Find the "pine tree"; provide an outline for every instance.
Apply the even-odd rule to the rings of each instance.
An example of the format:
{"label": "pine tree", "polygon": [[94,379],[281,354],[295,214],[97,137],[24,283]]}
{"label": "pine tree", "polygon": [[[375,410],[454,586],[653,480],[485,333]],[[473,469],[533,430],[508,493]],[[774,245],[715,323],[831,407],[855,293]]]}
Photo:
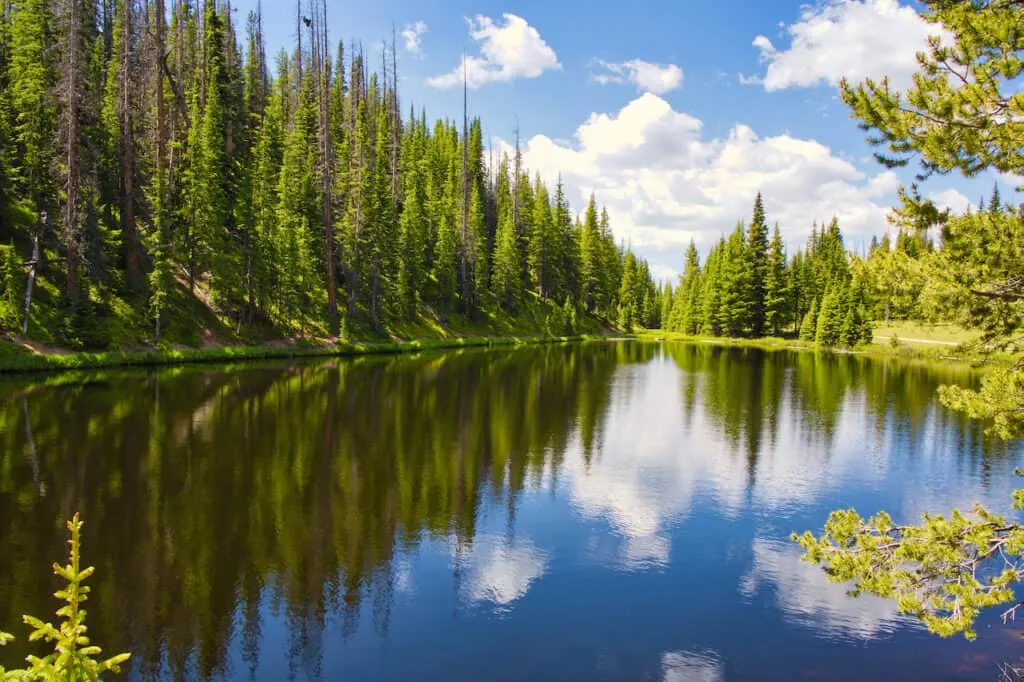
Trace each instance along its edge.
{"label": "pine tree", "polygon": [[623,273],[624,255],[622,251],[616,244],[610,225],[610,219],[606,208],[602,207],[598,224],[599,240],[598,293],[596,302],[599,308],[610,314],[616,304],[618,288]]}
{"label": "pine tree", "polygon": [[671,325],[671,320],[675,297],[675,292],[670,282],[666,282],[660,290],[659,295],[660,306],[659,319],[659,328],[667,330],[675,330]]}
{"label": "pine tree", "polygon": [[799,336],[800,340],[806,342],[814,342],[816,337],[819,315],[817,301],[813,300],[807,312],[804,316],[800,327]]}
{"label": "pine tree", "polygon": [[533,213],[528,248],[528,260],[530,279],[530,285],[542,299],[549,295],[551,287],[550,261],[552,252],[551,243],[554,233],[551,210],[548,194],[538,175],[536,181],[533,204]]}
{"label": "pine tree", "polygon": [[565,299],[571,297],[575,300],[582,300],[581,285],[581,255],[577,247],[575,231],[560,177],[556,185],[553,210],[552,267],[552,286],[558,299]]}
{"label": "pine tree", "polygon": [[595,198],[592,193],[587,206],[580,238],[579,250],[580,254],[580,292],[586,311],[595,312],[603,301],[602,283],[603,279],[601,270],[603,263],[603,250]]}
{"label": "pine tree", "polygon": [[638,278],[636,258],[631,251],[626,251],[623,273],[619,294],[619,305],[618,317],[619,325],[626,331],[630,331],[638,321],[639,303],[636,297],[636,289]]}
{"label": "pine tree", "polygon": [[404,208],[400,216],[399,235],[399,247],[401,256],[398,285],[400,299],[408,317],[413,315],[421,293],[420,287],[426,267],[425,257],[427,222],[425,214],[425,189],[422,184],[420,163],[411,163],[405,174]]}
{"label": "pine tree", "polygon": [[500,213],[498,224],[491,282],[492,286],[492,292],[498,301],[507,309],[514,309],[519,299],[521,277],[518,256],[518,243],[513,220],[513,213],[510,201]]}
{"label": "pine tree", "polygon": [[58,78],[54,59],[56,52],[50,47],[55,44],[53,6],[48,0],[24,0],[13,5],[10,23],[10,62],[8,72],[9,90],[4,93],[14,119],[13,138],[15,145],[13,177],[19,194],[27,199],[43,224],[42,212],[54,213],[53,199],[57,193],[55,141],[57,133],[58,104],[54,95]]}
{"label": "pine tree", "polygon": [[721,263],[725,250],[725,240],[722,236],[716,245],[707,256],[702,281],[702,311],[701,333],[714,336],[718,336],[722,334],[724,327],[724,317],[722,313],[722,282],[720,277]]}
{"label": "pine tree", "polygon": [[765,323],[764,332],[776,336],[780,334],[785,324],[791,294],[790,285],[790,278],[787,273],[785,249],[779,229],[776,224],[773,232],[767,259],[764,289],[764,313]]}
{"label": "pine tree", "polygon": [[473,262],[473,273],[476,295],[479,300],[490,289],[490,276],[491,258],[486,226],[486,211],[484,195],[486,190],[482,189],[480,182],[474,182],[470,191],[470,209],[468,219],[471,247],[474,253]]}
{"label": "pine tree", "polygon": [[769,269],[769,232],[765,216],[761,193],[756,196],[751,224],[747,233],[746,260],[747,271],[749,278],[749,324],[750,332],[753,337],[762,337],[767,329],[774,330],[773,326],[767,323],[768,308],[767,304]]}
{"label": "pine tree", "polygon": [[815,341],[820,345],[829,347],[839,345],[841,341],[841,331],[844,313],[842,304],[843,300],[843,293],[840,285],[834,285],[829,288],[824,296],[818,314]]}
{"label": "pine tree", "polygon": [[443,191],[435,202],[440,214],[435,251],[434,278],[439,291],[438,302],[444,312],[452,312],[455,308],[458,289],[459,247],[459,237],[453,202],[455,198],[458,185],[458,173],[454,154],[452,154]]}
{"label": "pine tree", "polygon": [[[990,168],[1005,173],[1024,173],[1018,118],[991,114],[1011,107],[1021,70],[1020,3],[925,0],[921,5],[922,20],[945,27],[953,42],[934,40],[919,57],[920,68],[909,91],[894,90],[887,81],[841,82],[841,96],[875,145],[889,147],[878,159],[891,168],[918,159],[925,175],[956,170],[970,177]],[[975,622],[983,610],[1017,602],[1015,585],[1022,574],[1020,551],[1003,552],[1024,542],[1024,528],[1017,521],[1009,522],[978,505],[971,513],[927,514],[919,525],[895,525],[884,511],[866,520],[851,509],[833,511],[820,538],[809,532],[797,538],[810,561],[828,566],[831,581],[856,585],[858,592],[874,594],[906,606],[933,632],[946,637],[960,633],[973,640]],[[1020,315],[1005,316],[1006,309],[1021,298],[1018,251],[1024,213],[980,212],[941,219],[943,243],[935,273],[949,296],[941,302],[947,313],[958,311],[961,320],[982,328],[989,348],[1015,342],[1021,322]],[[976,418],[989,418],[992,432],[1007,438],[1021,434],[1021,374],[1018,366],[986,375],[978,391],[946,386],[939,395],[943,402]],[[905,210],[920,220],[940,215],[933,203],[903,195]],[[1020,490],[1014,494],[1013,507],[1021,508]],[[977,277],[980,269],[985,271],[984,284]]]}
{"label": "pine tree", "polygon": [[719,278],[721,290],[721,311],[724,333],[732,338],[744,335],[747,331],[751,313],[751,305],[749,295],[752,277],[746,255],[745,232],[742,224],[738,224],[728,240],[721,256]]}
{"label": "pine tree", "polygon": [[[398,253],[399,233],[397,209],[394,203],[390,168],[391,160],[387,150],[392,137],[391,126],[391,114],[385,106],[379,106],[377,116],[374,168],[372,175],[372,194],[374,222],[372,226],[373,236],[368,245],[371,261],[370,286],[370,315],[376,328],[381,329],[383,319],[397,313],[399,257]],[[449,201],[455,201],[453,196]]]}
{"label": "pine tree", "polygon": [[675,297],[668,328],[687,334],[693,334],[697,333],[701,324],[702,314],[699,305],[701,290],[701,272],[697,250],[692,238],[687,249],[684,268]]}
{"label": "pine tree", "polygon": [[872,333],[866,308],[865,289],[862,276],[853,278],[851,285],[844,289],[842,305],[844,310],[843,321],[840,331],[840,340],[843,346],[853,347],[861,343],[871,343]]}

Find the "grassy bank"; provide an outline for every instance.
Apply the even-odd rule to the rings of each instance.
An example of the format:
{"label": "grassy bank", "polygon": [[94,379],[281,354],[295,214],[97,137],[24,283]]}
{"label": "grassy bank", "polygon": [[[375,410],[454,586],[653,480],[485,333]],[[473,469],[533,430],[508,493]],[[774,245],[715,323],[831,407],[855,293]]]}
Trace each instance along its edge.
{"label": "grassy bank", "polygon": [[978,332],[966,329],[951,323],[930,323],[918,321],[891,321],[889,322],[877,322],[874,327],[873,333],[876,343],[887,343],[896,338],[899,344],[914,346],[943,346],[954,347],[960,344],[975,342],[979,337]]}
{"label": "grassy bank", "polygon": [[197,363],[219,363],[249,360],[301,358],[306,357],[339,357],[378,354],[392,354],[473,347],[503,347],[536,344],[561,343],[599,339],[602,335],[579,335],[575,336],[550,336],[460,337],[382,342],[340,342],[330,345],[260,346],[241,346],[197,349],[166,349],[147,351],[121,351],[69,353],[31,353],[11,349],[12,343],[0,341],[0,373],[39,372],[124,367],[147,367]]}
{"label": "grassy bank", "polygon": [[[947,341],[930,343],[920,337],[911,337],[916,343],[905,342],[904,337],[896,335],[897,343],[893,344],[890,336],[877,338],[875,342],[852,349],[827,348],[797,339],[770,337],[754,339],[688,335],[660,330],[643,330],[635,333],[636,338],[646,341],[680,341],[690,343],[704,343],[725,347],[746,347],[772,351],[791,350],[897,357],[916,359],[969,362],[1009,362],[1015,359],[1008,353],[995,353],[984,355],[975,350],[964,350],[956,343]],[[921,334],[926,327],[918,324],[914,331]],[[909,328],[904,326],[896,329],[905,331]]]}

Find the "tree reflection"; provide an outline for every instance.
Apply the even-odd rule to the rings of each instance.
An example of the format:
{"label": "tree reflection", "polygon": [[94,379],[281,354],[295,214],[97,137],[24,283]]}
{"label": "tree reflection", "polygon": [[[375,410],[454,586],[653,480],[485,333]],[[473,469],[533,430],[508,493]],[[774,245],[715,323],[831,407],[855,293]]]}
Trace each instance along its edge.
{"label": "tree reflection", "polygon": [[[478,510],[485,504],[506,504],[511,525],[521,493],[546,483],[554,489],[568,466],[587,472],[601,463],[617,396],[626,396],[639,375],[629,370],[659,360],[679,368],[679,406],[669,411],[684,427],[712,424],[753,487],[763,471],[758,459],[792,427],[819,457],[828,457],[844,409],[861,404],[880,438],[893,420],[911,432],[901,435],[916,443],[917,432],[938,420],[968,446],[984,442],[979,431],[933,406],[938,382],[972,380],[966,373],[846,356],[776,353],[675,344],[609,343],[531,348],[495,353],[480,351],[229,368],[187,367],[151,373],[96,373],[81,383],[0,386],[0,625],[20,622],[21,613],[45,611],[54,587],[42,567],[61,554],[62,521],[80,510],[90,527],[85,560],[97,567],[89,629],[112,650],[131,650],[134,667],[144,679],[166,674],[177,679],[226,675],[227,647],[236,637],[250,678],[260,666],[263,617],[271,612],[289,623],[289,672],[319,679],[324,627],[337,616],[343,633],[354,634],[367,614],[378,633],[387,634],[403,555],[411,555],[425,539],[452,543],[460,593],[500,606],[518,599],[544,572],[548,557],[527,538],[477,536]],[[669,555],[652,530],[631,551],[641,560]],[[26,652],[23,637],[3,651],[3,662],[21,660]],[[644,429],[642,413],[615,429]]]}

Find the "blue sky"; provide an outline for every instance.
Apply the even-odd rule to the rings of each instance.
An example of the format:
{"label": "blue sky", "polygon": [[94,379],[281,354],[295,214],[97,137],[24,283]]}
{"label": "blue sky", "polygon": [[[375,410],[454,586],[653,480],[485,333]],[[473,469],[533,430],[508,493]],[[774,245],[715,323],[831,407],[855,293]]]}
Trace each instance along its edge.
{"label": "blue sky", "polygon": [[[778,222],[791,248],[805,240],[812,222],[838,217],[850,244],[857,247],[888,228],[884,217],[900,182],[909,182],[913,171],[889,173],[874,162],[862,135],[837,97],[837,78],[889,75],[896,84],[908,84],[916,50],[935,29],[923,23],[912,6],[893,0],[833,0],[807,5],[798,0],[640,1],[627,4],[548,0],[509,2],[481,0],[347,2],[327,0],[331,40],[360,41],[367,51],[377,53],[396,29],[403,105],[425,106],[429,117],[461,117],[461,59],[468,57],[470,114],[479,115],[495,150],[506,149],[518,125],[527,164],[550,182],[562,172],[573,207],[579,211],[592,190],[609,209],[615,235],[649,260],[656,275],[673,276],[681,266],[683,249],[692,237],[703,251],[749,213],[756,191],[763,192],[769,220]],[[924,184],[924,193],[958,210],[990,192],[995,175],[968,180],[951,175]],[[290,1],[262,0],[268,53],[295,43],[295,5]],[[234,0],[240,20],[257,0]],[[1016,183],[999,177],[1008,193]]]}

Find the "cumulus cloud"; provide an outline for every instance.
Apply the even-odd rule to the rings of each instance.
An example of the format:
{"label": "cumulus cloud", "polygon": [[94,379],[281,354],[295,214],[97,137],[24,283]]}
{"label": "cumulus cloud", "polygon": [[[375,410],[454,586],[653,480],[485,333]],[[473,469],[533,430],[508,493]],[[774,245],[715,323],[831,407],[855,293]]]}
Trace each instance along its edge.
{"label": "cumulus cloud", "polygon": [[[677,110],[654,93],[644,93],[614,113],[593,113],[577,129],[570,145],[539,134],[524,144],[524,162],[551,183],[561,174],[571,203],[579,209],[593,191],[607,207],[616,239],[629,242],[663,277],[681,264],[683,251],[691,238],[704,249],[741,219],[749,216],[756,192],[762,191],[770,222],[778,221],[787,240],[803,242],[812,223],[838,218],[846,235],[865,238],[886,229],[886,211],[898,183],[890,172],[865,173],[821,143],[787,134],[761,137],[748,125],[737,123],[724,137],[708,138],[701,120]],[[512,149],[498,137],[493,144],[498,153]]]}
{"label": "cumulus cloud", "polygon": [[963,214],[971,204],[971,200],[958,190],[954,188],[950,188],[942,191],[929,194],[928,198],[932,200],[939,209],[949,209],[953,215]]}
{"label": "cumulus cloud", "polygon": [[855,81],[870,77],[876,79],[888,76],[893,86],[903,90],[912,84],[912,74],[917,71],[916,53],[926,48],[928,35],[948,35],[940,26],[924,21],[914,9],[895,0],[826,0],[805,8],[798,21],[784,29],[790,40],[789,47],[778,49],[767,36],[757,35],[752,44],[759,49],[762,62],[767,62],[767,70],[761,81],[765,90],[772,91],[795,87],[811,87],[823,84],[837,84],[843,76]]}
{"label": "cumulus cloud", "polygon": [[600,73],[590,75],[591,79],[600,84],[611,84],[632,83],[642,92],[649,92],[657,94],[663,94],[681,87],[683,82],[683,70],[675,64],[657,64],[638,59],[634,59],[619,63],[612,63],[599,59],[595,62],[604,70]]}
{"label": "cumulus cloud", "polygon": [[1024,175],[1009,173],[1000,173],[999,176],[1002,182],[1006,183],[1016,190],[1019,188],[1024,187]]}
{"label": "cumulus cloud", "polygon": [[405,25],[401,31],[401,35],[404,41],[405,50],[410,53],[418,56],[422,56],[422,37],[428,30],[427,24],[421,20]]}
{"label": "cumulus cloud", "polygon": [[427,80],[428,85],[440,89],[461,86],[464,74],[469,88],[478,88],[488,83],[535,78],[547,71],[562,69],[554,50],[544,41],[537,29],[515,14],[504,13],[504,25],[497,24],[489,17],[479,15],[473,19],[468,19],[471,38],[480,45],[480,55],[464,57],[460,64],[447,73],[432,77]]}

